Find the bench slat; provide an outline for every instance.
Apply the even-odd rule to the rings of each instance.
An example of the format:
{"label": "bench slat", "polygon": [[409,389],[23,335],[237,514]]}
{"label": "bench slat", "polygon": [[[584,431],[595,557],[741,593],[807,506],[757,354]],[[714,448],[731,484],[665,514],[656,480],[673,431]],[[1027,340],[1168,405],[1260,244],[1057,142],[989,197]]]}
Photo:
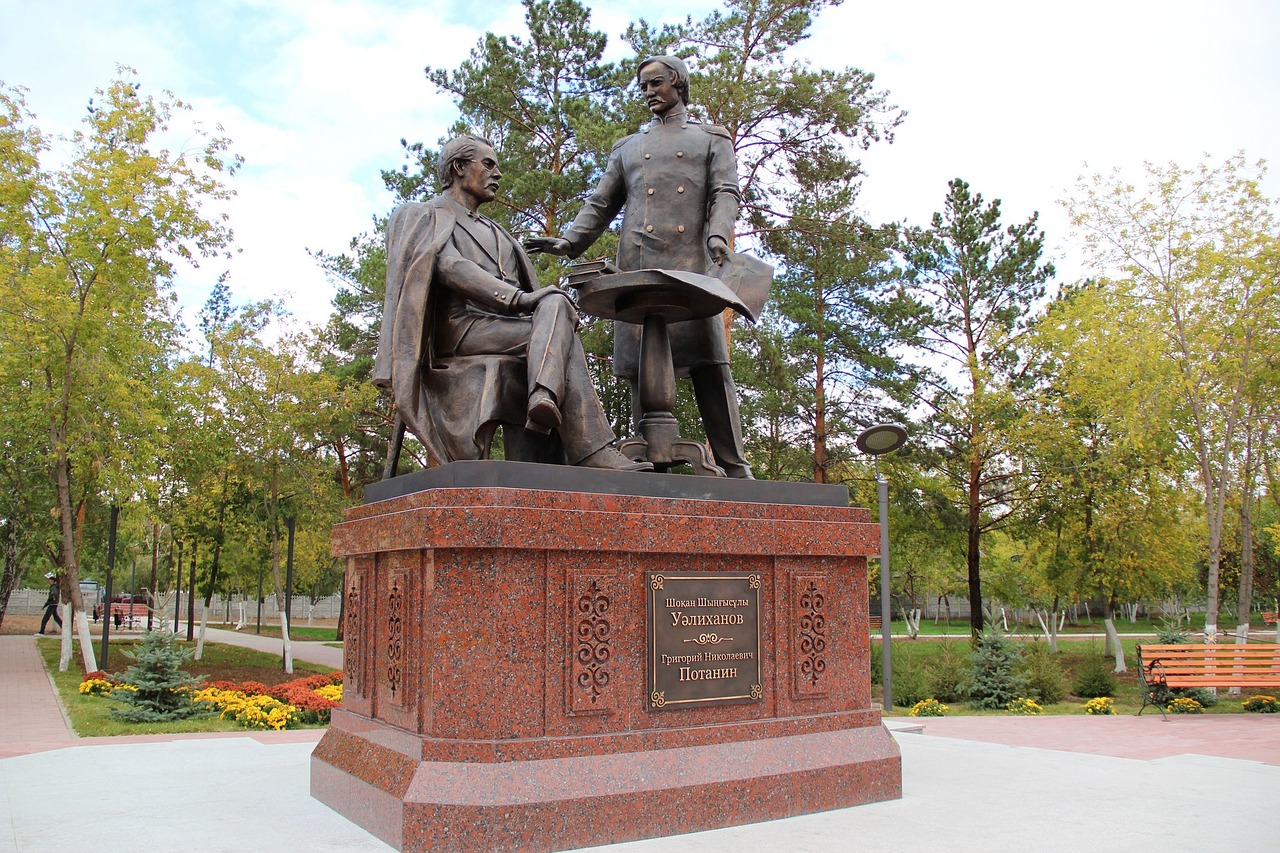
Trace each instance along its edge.
{"label": "bench slat", "polygon": [[1167,686],[1178,688],[1209,686],[1214,687],[1280,687],[1280,676],[1262,679],[1197,677],[1199,678],[1169,678],[1164,682]]}

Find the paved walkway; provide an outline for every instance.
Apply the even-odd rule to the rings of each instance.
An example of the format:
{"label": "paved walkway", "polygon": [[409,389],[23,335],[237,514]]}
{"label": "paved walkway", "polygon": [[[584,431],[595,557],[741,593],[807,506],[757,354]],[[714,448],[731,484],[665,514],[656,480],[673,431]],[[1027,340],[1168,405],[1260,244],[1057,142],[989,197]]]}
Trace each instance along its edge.
{"label": "paved walkway", "polygon": [[[251,630],[236,631],[209,627],[206,631],[206,641],[217,642],[241,646],[277,655],[283,655],[282,639],[257,635]],[[323,642],[292,640],[291,645],[294,659],[331,667],[336,670],[343,667],[343,649],[329,645]],[[185,633],[185,622],[179,627]]]}
{"label": "paved walkway", "polygon": [[[1215,715],[1169,718],[1148,714],[1141,717],[954,717],[924,720],[888,719],[903,756],[904,797],[896,801],[714,831],[593,849],[613,853],[847,853],[854,850],[936,851],[1008,851],[1144,850],[1157,837],[1182,849],[1274,850],[1280,834],[1280,715]],[[89,848],[108,851],[193,846],[215,853],[252,849],[327,851],[384,851],[390,848],[309,796],[310,754],[321,731],[78,739],[67,728],[31,637],[0,636],[0,853],[56,853]],[[280,641],[221,631],[242,641],[272,644],[268,651],[278,652]]]}

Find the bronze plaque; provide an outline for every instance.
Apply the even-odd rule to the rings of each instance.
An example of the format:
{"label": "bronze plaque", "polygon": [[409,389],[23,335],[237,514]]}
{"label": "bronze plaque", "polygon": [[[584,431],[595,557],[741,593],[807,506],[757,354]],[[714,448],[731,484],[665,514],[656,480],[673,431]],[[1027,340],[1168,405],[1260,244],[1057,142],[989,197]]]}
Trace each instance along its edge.
{"label": "bronze plaque", "polygon": [[645,573],[649,589],[647,616],[649,709],[757,701],[762,697],[760,670],[760,574],[708,573]]}

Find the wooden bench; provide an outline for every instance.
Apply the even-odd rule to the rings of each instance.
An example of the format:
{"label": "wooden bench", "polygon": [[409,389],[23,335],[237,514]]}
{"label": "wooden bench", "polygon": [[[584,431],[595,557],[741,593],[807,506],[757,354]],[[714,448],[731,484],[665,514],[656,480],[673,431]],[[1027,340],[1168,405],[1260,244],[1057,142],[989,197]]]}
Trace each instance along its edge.
{"label": "wooden bench", "polygon": [[1262,612],[1261,614],[1262,620],[1264,625],[1276,625],[1278,616],[1277,612]]}
{"label": "wooden bench", "polygon": [[1280,644],[1251,643],[1245,644],[1147,644],[1138,646],[1138,672],[1143,701],[1139,716],[1148,704],[1156,706],[1164,716],[1164,708],[1156,696],[1166,688],[1234,687],[1280,688]]}
{"label": "wooden bench", "polygon": [[869,616],[869,631],[872,633],[879,633],[882,628],[882,616]]}
{"label": "wooden bench", "polygon": [[[110,613],[113,620],[119,615],[120,622],[118,627],[131,629],[138,628],[145,625],[148,607],[145,603],[137,602],[133,603],[115,602],[111,604]],[[117,627],[116,621],[112,622],[113,627]]]}

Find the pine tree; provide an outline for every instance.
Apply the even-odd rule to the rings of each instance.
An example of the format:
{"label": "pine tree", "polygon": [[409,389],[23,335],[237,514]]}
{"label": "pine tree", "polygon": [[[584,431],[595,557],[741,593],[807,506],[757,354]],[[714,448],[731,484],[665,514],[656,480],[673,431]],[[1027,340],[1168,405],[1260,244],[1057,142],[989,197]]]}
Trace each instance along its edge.
{"label": "pine tree", "polygon": [[124,706],[112,709],[111,714],[116,719],[139,723],[186,719],[211,713],[210,709],[201,703],[193,703],[191,697],[192,689],[201,683],[202,679],[191,675],[179,668],[193,652],[178,646],[174,635],[166,631],[158,630],[144,633],[142,642],[136,651],[124,653],[136,661],[120,680],[127,688],[117,687],[111,694],[112,700]]}

